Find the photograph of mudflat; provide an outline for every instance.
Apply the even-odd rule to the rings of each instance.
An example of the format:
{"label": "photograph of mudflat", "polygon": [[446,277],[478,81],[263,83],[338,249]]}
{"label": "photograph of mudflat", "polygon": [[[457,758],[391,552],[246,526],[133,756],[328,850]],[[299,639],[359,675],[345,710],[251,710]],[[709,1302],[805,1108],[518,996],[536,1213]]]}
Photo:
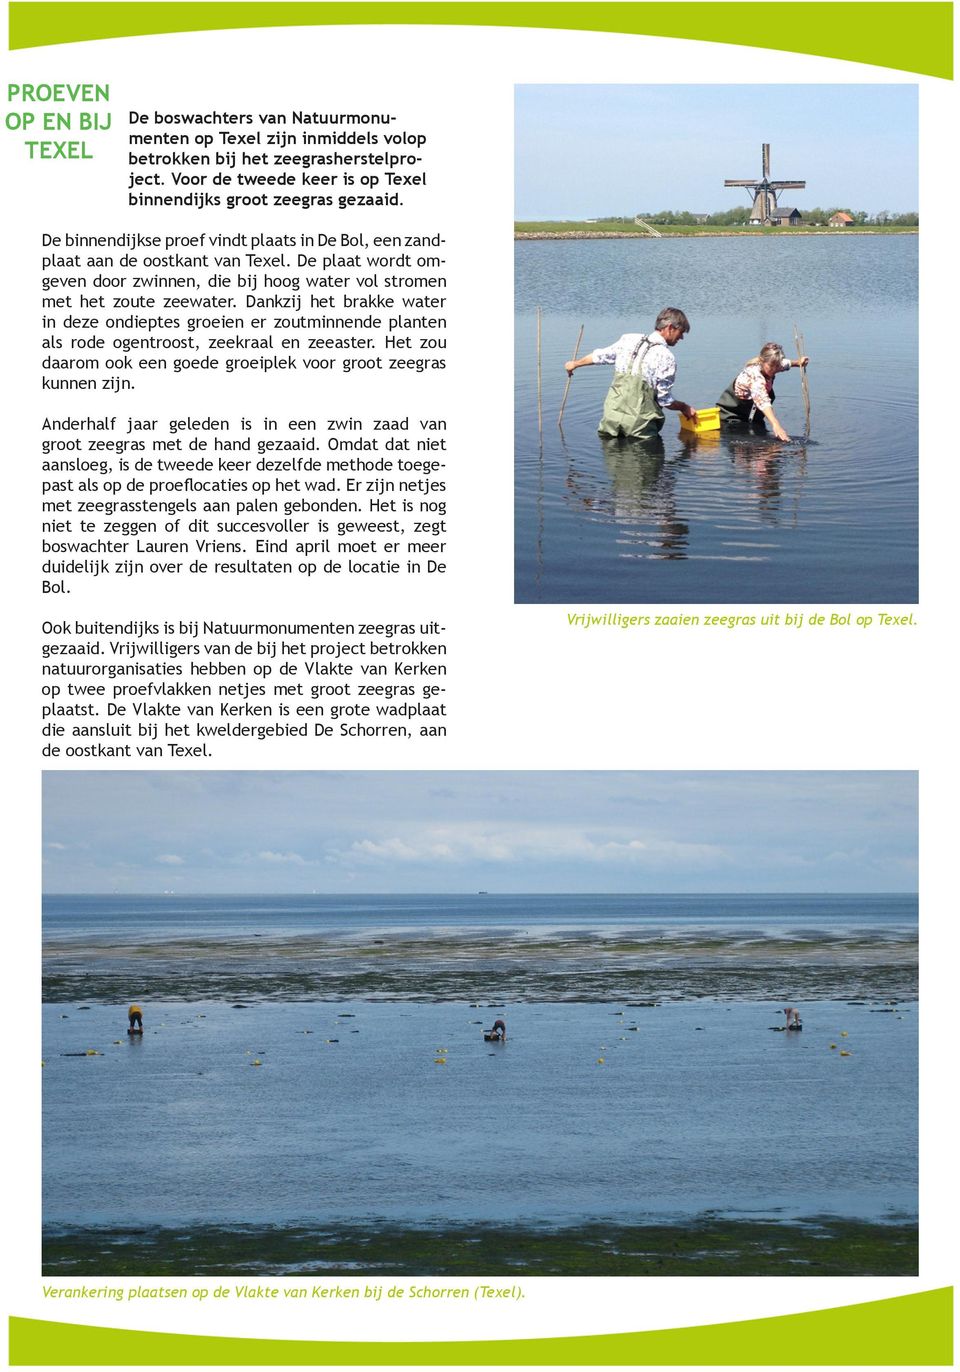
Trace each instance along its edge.
{"label": "photograph of mudflat", "polygon": [[43,1271],[52,1276],[379,1273],[383,1275],[901,1275],[917,1273],[917,787],[915,773],[369,772],[46,772],[44,780],[43,1054]]}
{"label": "photograph of mudflat", "polygon": [[515,597],[518,603],[913,603],[917,600],[918,338],[917,89],[912,86],[676,86],[651,84],[516,87],[515,300]]}

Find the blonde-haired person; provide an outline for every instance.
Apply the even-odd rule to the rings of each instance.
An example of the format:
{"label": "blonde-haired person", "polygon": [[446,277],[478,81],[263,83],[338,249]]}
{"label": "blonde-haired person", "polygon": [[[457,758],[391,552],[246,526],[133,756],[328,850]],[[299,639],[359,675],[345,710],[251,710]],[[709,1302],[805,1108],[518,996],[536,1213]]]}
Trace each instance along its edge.
{"label": "blonde-haired person", "polygon": [[751,424],[761,427],[766,419],[778,440],[788,441],[790,437],[777,419],[773,407],[775,396],[772,383],[776,375],[793,367],[806,367],[810,357],[804,356],[792,361],[786,357],[781,344],[770,342],[763,345],[758,356],[748,360],[717,402],[722,423]]}

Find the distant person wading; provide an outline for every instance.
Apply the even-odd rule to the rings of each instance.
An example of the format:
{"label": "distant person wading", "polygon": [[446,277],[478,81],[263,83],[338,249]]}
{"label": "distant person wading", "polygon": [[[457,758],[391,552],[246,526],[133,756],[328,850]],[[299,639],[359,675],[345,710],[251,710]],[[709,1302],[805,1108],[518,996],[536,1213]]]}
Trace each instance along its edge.
{"label": "distant person wading", "polygon": [[664,308],[657,317],[655,329],[650,334],[626,333],[615,343],[564,363],[568,375],[581,366],[612,363],[616,374],[606,398],[598,432],[604,437],[645,438],[658,435],[664,424],[664,409],[680,411],[689,419],[696,419],[696,410],[691,406],[673,398],[672,389],[676,375],[676,362],[672,350],[690,330],[689,320],[681,309]]}

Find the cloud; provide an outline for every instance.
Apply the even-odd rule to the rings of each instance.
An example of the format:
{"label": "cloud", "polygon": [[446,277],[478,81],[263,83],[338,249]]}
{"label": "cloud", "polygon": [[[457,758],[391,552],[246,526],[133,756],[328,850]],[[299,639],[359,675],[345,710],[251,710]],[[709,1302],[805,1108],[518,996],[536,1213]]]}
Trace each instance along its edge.
{"label": "cloud", "polygon": [[432,861],[442,857],[452,857],[452,852],[446,844],[435,845],[419,840],[407,842],[397,837],[393,837],[380,841],[369,839],[355,841],[345,852],[333,854],[334,858],[351,858],[406,862]]}
{"label": "cloud", "polygon": [[565,825],[533,828],[515,824],[467,824],[427,826],[414,832],[354,840],[347,848],[333,851],[329,859],[347,866],[392,862],[457,864],[477,861],[495,864],[545,861],[605,864],[715,863],[728,861],[727,851],[718,845],[689,843],[623,831],[596,833]]}
{"label": "cloud", "polygon": [[528,889],[786,890],[813,889],[885,890],[913,886],[916,855],[916,774],[904,772],[574,772],[118,773],[47,772],[44,779],[45,881],[48,889],[92,891],[190,884],[194,891],[288,890],[319,885],[329,890]]}

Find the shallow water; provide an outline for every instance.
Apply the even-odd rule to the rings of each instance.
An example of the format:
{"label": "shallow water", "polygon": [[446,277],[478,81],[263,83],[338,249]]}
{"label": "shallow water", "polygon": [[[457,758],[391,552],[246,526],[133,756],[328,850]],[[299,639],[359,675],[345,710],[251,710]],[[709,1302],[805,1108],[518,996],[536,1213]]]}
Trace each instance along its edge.
{"label": "shallow water", "polygon": [[149,1225],[499,1222],[567,1225],[592,1221],[677,1220],[709,1212],[735,1216],[889,1218],[916,1214],[917,1006],[890,1007],[806,1001],[803,1034],[770,1032],[781,1018],[772,1004],[687,1003],[645,1007],[617,1003],[517,1004],[504,1010],[511,1036],[505,1045],[486,1045],[479,1030],[498,1012],[469,1005],[358,1002],[254,1005],[239,1010],[214,1001],[147,1005],[144,1037],[128,1039],[123,1007],[56,1003],[44,1007],[44,1220],[49,1233],[65,1225]]}
{"label": "shallow water", "polygon": [[874,926],[917,925],[917,896],[877,894],[757,894],[587,893],[507,894],[481,892],[440,894],[150,895],[48,894],[43,897],[43,933],[45,946],[54,949],[65,940],[129,939],[147,935],[152,941],[190,937],[289,935],[325,932],[346,937],[366,938],[387,930],[453,928],[538,929],[712,925],[722,928],[743,927],[765,934],[797,929],[851,930]]}
{"label": "shallow water", "polygon": [[[914,603],[917,598],[917,236],[517,242],[516,246],[516,600],[523,602],[608,603]],[[794,356],[793,324],[799,324],[810,357],[811,431],[809,440],[784,444],[750,433],[680,438],[678,415],[668,413],[661,449],[602,443],[595,432],[612,368],[582,368],[573,377],[561,431],[556,424],[565,384],[564,361],[572,355],[581,322],[586,325],[580,355],[629,331],[649,329],[665,304],[680,304],[691,320],[692,332],[677,348],[677,397],[699,407],[711,406],[745,360],[772,338]],[[805,433],[799,373],[787,373],[777,381],[777,413],[792,436]],[[543,307],[543,443],[538,438],[536,402],[536,305]]]}

